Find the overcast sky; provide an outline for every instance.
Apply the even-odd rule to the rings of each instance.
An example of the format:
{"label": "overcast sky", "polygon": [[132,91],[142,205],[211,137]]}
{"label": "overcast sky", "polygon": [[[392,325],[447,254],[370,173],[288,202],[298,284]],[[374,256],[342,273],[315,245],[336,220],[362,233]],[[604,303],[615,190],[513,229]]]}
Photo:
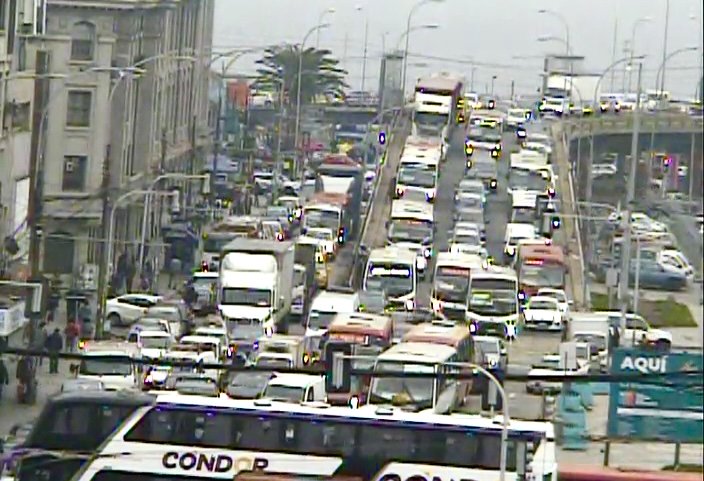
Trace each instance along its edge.
{"label": "overcast sky", "polygon": [[[410,33],[409,80],[431,72],[445,71],[460,74],[469,81],[472,61],[476,64],[475,87],[482,91],[493,74],[497,76],[495,87],[498,94],[508,95],[511,81],[515,81],[517,93],[534,92],[539,83],[538,73],[542,68],[540,57],[547,53],[564,53],[566,47],[558,41],[539,42],[537,37],[549,35],[565,38],[566,30],[562,22],[553,16],[536,13],[542,8],[557,12],[563,16],[569,26],[571,49],[574,55],[583,55],[590,70],[600,72],[611,63],[614,43],[614,26],[617,22],[617,59],[624,56],[624,42],[630,42],[634,24],[639,18],[651,17],[652,21],[639,23],[635,38],[636,54],[648,54],[644,67],[644,88],[654,88],[655,73],[662,61],[667,0],[446,0],[440,3],[429,3],[417,9],[411,25],[436,24],[440,27],[433,30],[418,30]],[[321,13],[333,7],[336,13],[325,14],[324,21],[332,25],[320,33],[320,48],[329,48],[349,72],[348,82],[355,89],[360,89],[365,26],[368,21],[368,58],[366,72],[366,89],[377,89],[379,73],[379,61],[384,43],[387,50],[394,49],[406,27],[407,17],[416,0],[216,0],[214,43],[216,49],[301,42],[306,32],[317,24]],[[667,52],[694,46],[701,48],[702,0],[670,0],[670,16]],[[699,77],[701,50],[680,53],[667,62],[666,88],[681,97],[693,97]],[[257,54],[243,56],[233,66],[230,73],[253,73]],[[622,70],[615,75],[613,90],[620,91],[624,82]],[[313,33],[305,45],[315,46],[317,36]],[[611,90],[611,77],[608,76],[602,90]]]}

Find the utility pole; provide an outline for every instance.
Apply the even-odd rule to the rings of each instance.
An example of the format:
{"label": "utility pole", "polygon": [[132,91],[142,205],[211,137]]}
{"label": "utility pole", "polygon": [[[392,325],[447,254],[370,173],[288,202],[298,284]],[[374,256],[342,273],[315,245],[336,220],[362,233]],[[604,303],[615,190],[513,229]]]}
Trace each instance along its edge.
{"label": "utility pole", "polygon": [[[42,223],[43,205],[44,169],[44,159],[39,157],[40,153],[47,150],[40,147],[44,142],[44,131],[39,131],[43,125],[42,119],[49,101],[50,89],[50,81],[46,76],[50,71],[51,58],[49,51],[39,49],[36,53],[36,72],[37,76],[34,81],[34,98],[30,153],[30,189],[28,203],[28,216],[27,220],[30,231],[30,244],[29,255],[31,274],[31,279],[41,279],[41,243],[43,228]],[[34,345],[37,325],[41,318],[41,314],[30,319],[29,330],[30,347]]]}
{"label": "utility pole", "polygon": [[668,42],[669,26],[670,4],[670,0],[666,0],[666,4],[665,21],[663,42],[662,61],[662,67],[661,65],[662,72],[660,90],[661,95],[664,95],[665,87],[666,64],[668,57],[667,46]]}
{"label": "utility pole", "polygon": [[625,218],[621,218],[621,223],[624,227],[624,233],[623,242],[621,250],[621,269],[619,286],[621,319],[622,327],[625,327],[625,316],[628,310],[629,304],[629,277],[631,250],[631,215],[634,203],[636,178],[638,163],[638,148],[640,124],[640,120],[642,80],[642,62],[639,62],[638,69],[636,100],[635,108],[633,114],[633,127],[631,143],[631,164],[628,179]]}
{"label": "utility pole", "polygon": [[107,296],[107,290],[108,274],[111,261],[107,246],[109,241],[108,237],[110,234],[109,225],[109,221],[111,209],[110,186],[111,186],[110,167],[111,145],[107,144],[102,168],[101,197],[102,208],[101,219],[101,229],[100,258],[97,297],[98,306],[96,318],[96,328],[95,332],[96,338],[100,339],[104,331],[105,314],[103,307],[105,304],[103,297]]}
{"label": "utility pole", "polygon": [[[617,18],[614,23],[612,50],[612,58],[611,62],[614,63],[616,60],[616,55],[618,47],[618,22]],[[610,77],[610,92],[614,92],[615,73],[615,69],[612,69]]]}
{"label": "utility pole", "polygon": [[[222,86],[220,86],[219,90],[217,108],[216,123],[215,138],[213,146],[213,161],[212,172],[210,179],[211,187],[210,185],[211,207],[214,207],[217,196],[215,189],[215,179],[217,178],[218,170],[218,165],[221,143],[221,119],[223,99]],[[224,82],[224,75],[222,80]]]}
{"label": "utility pole", "polygon": [[368,50],[368,40],[369,24],[368,19],[365,22],[364,48],[363,53],[362,72],[361,87],[361,91],[364,92],[365,90],[366,73],[366,69]]}

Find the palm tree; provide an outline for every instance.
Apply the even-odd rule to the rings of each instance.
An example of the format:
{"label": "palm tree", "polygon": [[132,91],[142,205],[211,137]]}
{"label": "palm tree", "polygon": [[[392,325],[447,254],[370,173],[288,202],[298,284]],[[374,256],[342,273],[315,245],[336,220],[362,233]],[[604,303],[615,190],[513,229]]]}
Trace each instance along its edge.
{"label": "palm tree", "polygon": [[318,95],[340,96],[347,85],[344,80],[346,71],[338,67],[339,61],[331,56],[331,50],[308,48],[302,51],[299,45],[270,46],[264,52],[264,56],[256,62],[260,66],[257,71],[258,75],[253,87],[279,94],[282,84],[284,89],[284,95],[289,105],[294,105],[296,102],[299,61],[301,61],[301,100],[303,104],[310,102]]}

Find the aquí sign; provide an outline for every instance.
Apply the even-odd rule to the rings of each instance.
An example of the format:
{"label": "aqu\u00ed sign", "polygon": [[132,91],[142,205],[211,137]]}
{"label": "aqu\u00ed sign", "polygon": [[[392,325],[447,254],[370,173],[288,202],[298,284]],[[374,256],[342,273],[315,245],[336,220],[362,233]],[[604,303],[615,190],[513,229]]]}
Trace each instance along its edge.
{"label": "aqu\u00ed sign", "polygon": [[626,355],[623,359],[620,365],[621,371],[636,371],[645,374],[659,373],[663,374],[667,373],[667,364],[668,356],[666,355],[655,357],[634,356]]}

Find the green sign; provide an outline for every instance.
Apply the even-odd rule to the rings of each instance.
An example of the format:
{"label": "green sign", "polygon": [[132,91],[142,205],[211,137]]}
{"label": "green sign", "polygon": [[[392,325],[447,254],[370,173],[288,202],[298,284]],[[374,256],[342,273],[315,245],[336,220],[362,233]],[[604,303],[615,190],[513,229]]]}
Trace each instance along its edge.
{"label": "green sign", "polygon": [[[609,437],[688,443],[704,443],[704,378],[702,374],[704,359],[702,353],[672,352],[632,349],[619,349],[614,352],[610,372],[614,375],[663,375],[624,382],[615,382],[610,385],[609,410],[607,433]],[[692,372],[697,374],[682,375],[683,372]]]}

